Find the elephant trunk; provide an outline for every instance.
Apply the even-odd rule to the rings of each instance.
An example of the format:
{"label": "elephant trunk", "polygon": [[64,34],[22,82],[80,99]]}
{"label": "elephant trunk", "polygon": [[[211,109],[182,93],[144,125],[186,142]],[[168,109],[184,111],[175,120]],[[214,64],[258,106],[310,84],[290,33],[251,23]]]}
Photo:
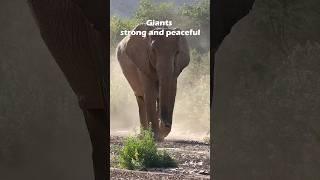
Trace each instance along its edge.
{"label": "elephant trunk", "polygon": [[162,136],[165,137],[170,133],[172,124],[172,120],[174,105],[175,104],[176,90],[177,80],[172,78],[173,77],[170,77],[160,80],[159,99],[159,111],[160,111],[159,115],[160,120],[159,124],[160,130]]}

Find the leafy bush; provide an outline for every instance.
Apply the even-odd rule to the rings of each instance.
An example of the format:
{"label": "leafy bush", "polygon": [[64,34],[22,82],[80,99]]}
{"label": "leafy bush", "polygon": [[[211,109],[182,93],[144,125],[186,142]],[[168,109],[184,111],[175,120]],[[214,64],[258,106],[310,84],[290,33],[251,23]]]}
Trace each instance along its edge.
{"label": "leafy bush", "polygon": [[200,0],[188,5],[186,4],[179,6],[171,2],[160,2],[152,0],[140,0],[137,8],[135,11],[133,16],[126,18],[115,16],[112,17],[110,27],[111,25],[110,38],[111,36],[110,44],[113,49],[124,36],[120,36],[120,31],[125,30],[132,30],[137,24],[144,23],[148,20],[158,20],[162,21],[167,20],[171,20],[173,24],[172,28],[177,27],[184,30],[195,29],[193,30],[201,29],[201,36],[187,36],[188,41],[191,48],[195,49],[201,53],[205,53],[209,51],[210,46],[209,35],[210,20],[209,17],[210,13],[209,8],[209,0]]}
{"label": "leafy bush", "polygon": [[146,131],[142,131],[139,137],[128,137],[125,141],[124,146],[121,150],[119,159],[120,163],[120,167],[132,170],[146,168],[177,167],[177,164],[174,159],[172,159],[166,151],[158,151],[152,134],[151,130]]}
{"label": "leafy bush", "polygon": [[135,19],[136,19],[141,23],[146,22],[146,21],[151,19],[158,20],[168,20],[173,19],[176,14],[175,11],[175,7],[173,3],[161,2],[163,3],[156,3],[152,0],[140,0],[139,6],[135,13]]}
{"label": "leafy bush", "polygon": [[203,138],[204,143],[209,144],[210,144],[210,136],[207,136]]}
{"label": "leafy bush", "polygon": [[110,44],[113,48],[117,45],[124,36],[121,36],[120,33],[121,31],[126,30],[131,30],[138,24],[136,20],[134,19],[123,19],[116,16],[112,16],[110,20],[110,38],[111,36]]}
{"label": "leafy bush", "polygon": [[210,1],[208,0],[203,0],[199,1],[195,4],[184,4],[180,9],[179,7],[179,12],[178,14],[192,19],[193,24],[196,25],[196,28],[206,28],[210,27]]}

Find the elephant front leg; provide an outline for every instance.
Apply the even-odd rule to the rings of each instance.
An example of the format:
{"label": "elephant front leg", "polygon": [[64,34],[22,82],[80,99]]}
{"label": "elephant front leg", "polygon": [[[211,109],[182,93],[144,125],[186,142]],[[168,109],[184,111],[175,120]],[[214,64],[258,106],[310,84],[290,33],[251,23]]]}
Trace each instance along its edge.
{"label": "elephant front leg", "polygon": [[159,97],[157,97],[156,102],[156,109],[157,117],[158,121],[160,117],[160,109],[159,105],[160,107],[159,101]]}
{"label": "elephant front leg", "polygon": [[145,106],[147,122],[150,123],[151,123],[151,128],[154,134],[155,138],[155,139],[160,140],[159,124],[157,114],[156,105],[157,95],[156,82],[151,80],[146,77],[144,77],[144,97],[145,103],[144,101]]}
{"label": "elephant front leg", "polygon": [[146,113],[145,104],[143,96],[136,96],[137,104],[138,102],[139,112],[140,124],[140,128],[141,130],[145,130],[148,129],[148,122],[146,118]]}

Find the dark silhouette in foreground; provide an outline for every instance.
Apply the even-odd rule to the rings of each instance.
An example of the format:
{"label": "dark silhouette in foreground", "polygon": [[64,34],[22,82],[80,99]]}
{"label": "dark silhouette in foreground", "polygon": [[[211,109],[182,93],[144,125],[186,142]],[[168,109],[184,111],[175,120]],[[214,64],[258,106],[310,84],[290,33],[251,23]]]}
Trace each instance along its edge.
{"label": "dark silhouette in foreground", "polygon": [[[297,11],[284,17],[285,20],[292,18],[293,25],[298,25],[301,29],[287,34],[288,42],[302,35],[300,42],[290,44],[289,55],[277,46],[278,41],[271,40],[277,38],[276,34],[263,34],[268,27],[272,28],[272,22],[268,21],[260,25],[257,20],[272,15],[276,5],[271,3],[280,3],[279,7],[297,7],[292,1],[257,1],[252,10],[253,13],[249,13],[253,1],[223,0],[217,1],[213,5],[214,22],[212,43],[216,59],[216,70],[214,93],[214,104],[212,116],[212,146],[211,157],[214,179],[261,180],[286,180],[317,179],[319,175],[319,154],[320,150],[319,131],[319,93],[319,69],[318,62],[319,46],[310,43],[300,44],[302,42],[312,41],[319,42],[318,38],[313,35],[313,27],[318,31],[319,26],[315,25],[305,27],[307,23],[298,22],[298,18],[306,16],[311,19],[318,17],[313,15],[307,15],[312,5],[305,1],[297,1],[302,10],[296,17]],[[220,45],[232,28],[234,28],[227,39]],[[284,22],[278,22],[282,26],[286,26]],[[265,68],[256,69],[257,65]],[[287,13],[285,8],[280,12]],[[258,74],[262,74],[264,78],[260,78]],[[302,74],[311,74],[306,77]],[[265,11],[264,7],[271,11]],[[300,5],[306,4],[306,7]]]}
{"label": "dark silhouette in foreground", "polygon": [[256,0],[241,0],[243,1],[235,0],[215,0],[211,3],[213,14],[213,21],[212,19],[213,25],[213,32],[212,37],[211,48],[213,48],[213,54],[214,52],[213,60],[210,65],[212,67],[210,67],[212,72],[210,85],[211,85],[210,101],[213,105],[212,98],[214,87],[214,75],[215,53],[216,53],[225,37],[230,33],[232,28],[235,24],[249,13],[255,1]]}
{"label": "dark silhouette in foreground", "polygon": [[101,0],[28,0],[29,4],[40,31],[41,35],[52,55],[63,72],[69,83],[79,100],[79,104],[83,112],[91,139],[93,152],[92,155],[96,180],[103,180],[107,179],[107,171],[106,164],[108,155],[107,150],[107,122],[108,114],[107,104],[108,100],[107,91],[107,74],[108,76],[107,66],[107,1]]}
{"label": "dark silhouette in foreground", "polygon": [[[214,104],[215,102],[213,98],[215,91],[215,55],[221,44],[226,36],[230,33],[233,26],[240,20],[250,12],[255,1],[256,0],[214,0],[211,4],[211,11],[213,15],[213,19],[211,20],[213,23],[213,31],[211,45],[213,49],[213,55],[210,65],[211,72],[210,81],[210,94],[211,116],[211,120],[210,127],[211,131],[216,132],[215,129],[222,128],[216,126],[219,122],[217,124],[218,119],[214,119],[214,108],[215,110]],[[214,170],[214,172],[211,172],[211,179],[216,179],[218,172],[216,172],[216,160],[215,156],[219,156],[219,154],[215,154],[215,148],[216,144],[212,140],[217,137],[213,134],[214,138],[210,138],[211,142],[210,143],[214,146],[210,153],[211,161],[211,170]],[[226,177],[222,176],[217,176],[223,179]]]}

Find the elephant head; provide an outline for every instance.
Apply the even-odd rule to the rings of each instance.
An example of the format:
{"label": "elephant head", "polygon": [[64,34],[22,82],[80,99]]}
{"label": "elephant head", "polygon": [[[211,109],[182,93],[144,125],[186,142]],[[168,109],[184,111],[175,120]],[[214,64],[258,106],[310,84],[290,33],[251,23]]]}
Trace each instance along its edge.
{"label": "elephant head", "polygon": [[[134,30],[152,32],[147,34],[146,38],[138,35],[130,37],[127,44],[126,52],[138,69],[150,79],[154,80],[156,85],[155,92],[158,102],[156,106],[157,112],[157,121],[160,132],[162,138],[166,137],[171,131],[173,111],[174,107],[177,87],[177,78],[184,68],[188,65],[190,60],[188,44],[186,39],[184,36],[174,35],[166,37],[166,31],[172,31],[180,29],[170,29],[165,27],[157,28],[152,27],[145,24],[139,24]],[[159,31],[164,31],[164,35],[152,35]]]}

